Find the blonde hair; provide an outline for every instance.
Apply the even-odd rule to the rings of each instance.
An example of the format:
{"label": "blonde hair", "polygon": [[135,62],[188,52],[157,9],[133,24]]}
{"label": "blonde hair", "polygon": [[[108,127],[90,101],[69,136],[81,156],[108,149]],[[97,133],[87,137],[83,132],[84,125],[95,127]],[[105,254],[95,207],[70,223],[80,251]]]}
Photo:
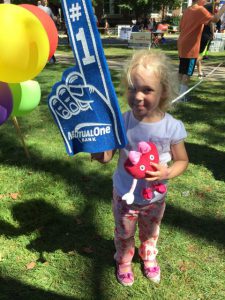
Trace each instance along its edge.
{"label": "blonde hair", "polygon": [[178,93],[178,74],[174,67],[170,58],[165,55],[162,51],[156,50],[139,50],[133,55],[128,65],[125,70],[125,73],[123,78],[123,82],[125,85],[127,91],[128,86],[132,86],[131,73],[133,69],[140,65],[146,68],[152,67],[150,68],[159,79],[163,89],[163,95],[159,103],[159,107],[162,111],[166,111],[170,106],[173,99],[177,97]]}

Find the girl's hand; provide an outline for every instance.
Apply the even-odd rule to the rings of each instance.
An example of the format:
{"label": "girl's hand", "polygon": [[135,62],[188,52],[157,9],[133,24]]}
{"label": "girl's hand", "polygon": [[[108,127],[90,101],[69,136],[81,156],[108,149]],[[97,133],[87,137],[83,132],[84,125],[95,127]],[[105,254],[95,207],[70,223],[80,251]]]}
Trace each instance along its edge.
{"label": "girl's hand", "polygon": [[171,179],[181,174],[187,169],[188,163],[189,162],[187,154],[184,143],[182,140],[181,142],[177,144],[171,145],[171,149],[173,162],[168,168],[166,165],[164,165],[153,163],[150,164],[155,167],[156,171],[151,171],[145,172],[147,173],[145,174],[150,176],[145,179],[149,181],[168,179]]}
{"label": "girl's hand", "polygon": [[95,160],[101,162],[102,162],[102,161],[104,157],[104,152],[99,152],[101,153],[91,153],[91,161]]}
{"label": "girl's hand", "polygon": [[168,167],[167,165],[163,165],[154,163],[152,161],[151,165],[157,170],[155,171],[146,171],[146,175],[150,175],[144,179],[148,180],[146,181],[154,181],[159,180],[159,181],[163,180],[168,179],[169,172]]}
{"label": "girl's hand", "polygon": [[115,150],[111,150],[107,151],[98,153],[92,153],[91,156],[91,161],[94,160],[98,161],[99,162],[104,164],[105,163],[109,162],[112,158],[115,152]]}

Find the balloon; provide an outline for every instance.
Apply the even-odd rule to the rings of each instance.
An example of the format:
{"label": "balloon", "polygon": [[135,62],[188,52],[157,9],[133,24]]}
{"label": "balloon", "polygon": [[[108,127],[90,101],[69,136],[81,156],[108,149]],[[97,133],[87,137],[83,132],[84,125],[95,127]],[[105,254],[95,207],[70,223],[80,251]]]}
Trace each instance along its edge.
{"label": "balloon", "polygon": [[54,22],[50,16],[45,12],[41,9],[34,5],[26,4],[21,4],[22,7],[28,10],[36,16],[42,24],[48,36],[50,48],[49,53],[48,59],[50,59],[52,57],[56,50],[58,43],[58,32]]}
{"label": "balloon", "polygon": [[41,91],[39,83],[36,81],[30,80],[25,82],[17,83],[12,84],[14,83],[9,84],[9,87],[11,91],[13,100],[13,110],[11,115],[14,116],[22,116],[30,112],[36,108],[40,101],[41,97]]}
{"label": "balloon", "polygon": [[0,82],[0,125],[4,123],[7,120],[11,113],[13,106],[13,104],[12,95],[7,83]]}
{"label": "balloon", "polygon": [[47,63],[49,52],[49,43],[47,34],[41,23],[33,14],[23,7],[11,4],[0,4],[0,81],[11,83],[17,83],[31,79],[38,75]]}

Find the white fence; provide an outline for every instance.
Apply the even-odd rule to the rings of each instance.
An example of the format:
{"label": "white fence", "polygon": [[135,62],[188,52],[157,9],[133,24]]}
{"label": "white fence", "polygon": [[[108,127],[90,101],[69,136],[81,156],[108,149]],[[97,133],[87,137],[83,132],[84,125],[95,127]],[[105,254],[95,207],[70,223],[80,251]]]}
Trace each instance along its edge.
{"label": "white fence", "polygon": [[209,50],[211,52],[219,52],[224,51],[225,47],[225,33],[215,33],[215,36],[213,41],[211,42]]}

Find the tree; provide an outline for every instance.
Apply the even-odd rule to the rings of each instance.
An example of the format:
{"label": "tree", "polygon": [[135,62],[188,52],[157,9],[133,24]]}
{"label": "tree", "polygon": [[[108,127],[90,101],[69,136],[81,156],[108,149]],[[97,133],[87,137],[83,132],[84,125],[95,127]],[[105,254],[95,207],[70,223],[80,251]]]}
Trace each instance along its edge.
{"label": "tree", "polygon": [[[164,10],[166,7],[175,8],[180,7],[182,2],[181,0],[132,0],[122,0],[118,1],[120,2],[119,6],[123,9],[125,10],[129,10],[134,12],[136,17],[137,18],[142,15],[146,15],[150,13],[154,10],[159,11],[162,9]],[[101,5],[105,1],[101,0],[93,0],[93,5]]]}
{"label": "tree", "polygon": [[153,1],[149,0],[121,0],[120,3],[120,7],[126,10],[129,10],[134,12],[136,17],[137,20],[139,16],[144,14],[146,15],[151,12],[152,8]]}

